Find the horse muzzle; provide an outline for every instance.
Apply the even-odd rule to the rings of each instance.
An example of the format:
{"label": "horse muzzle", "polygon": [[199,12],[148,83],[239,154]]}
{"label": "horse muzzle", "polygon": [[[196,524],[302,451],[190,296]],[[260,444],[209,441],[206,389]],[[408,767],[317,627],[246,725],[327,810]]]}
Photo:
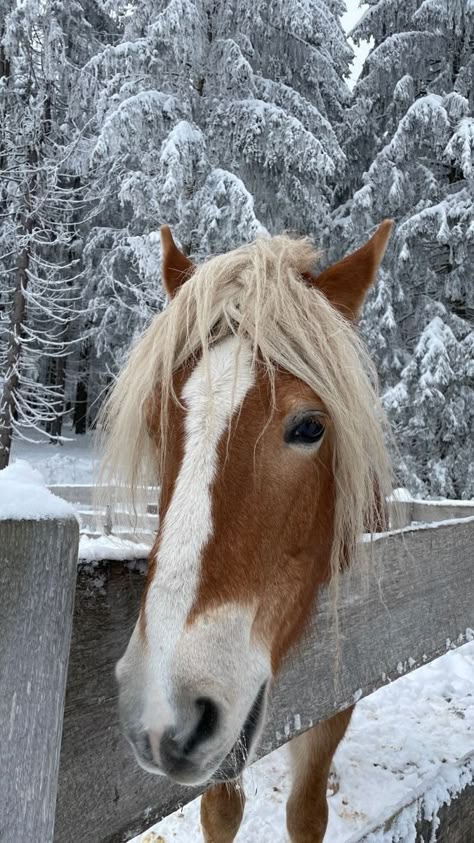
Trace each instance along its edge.
{"label": "horse muzzle", "polygon": [[170,726],[160,729],[141,730],[137,732],[125,729],[127,737],[132,746],[139,765],[148,772],[164,775],[183,785],[198,785],[213,781],[227,781],[237,778],[253,757],[264,722],[267,691],[266,681],[260,688],[237,735],[229,738],[230,724],[221,705],[209,697],[196,698],[193,707],[193,716],[189,718],[189,705],[184,706],[187,713],[186,721],[182,718],[179,726]]}

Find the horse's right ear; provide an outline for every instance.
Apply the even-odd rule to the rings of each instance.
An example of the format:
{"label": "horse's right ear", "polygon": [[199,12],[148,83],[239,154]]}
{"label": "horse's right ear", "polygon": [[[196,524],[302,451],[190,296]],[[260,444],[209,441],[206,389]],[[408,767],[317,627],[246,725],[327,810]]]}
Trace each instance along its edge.
{"label": "horse's right ear", "polygon": [[195,268],[193,264],[177,247],[173,239],[169,225],[162,225],[160,229],[161,241],[161,272],[162,282],[168,297],[173,298],[179,288],[192,274]]}
{"label": "horse's right ear", "polygon": [[306,279],[323,293],[334,307],[350,320],[357,318],[367,292],[374,280],[385,251],[393,224],[393,220],[385,219],[368,242],[335,264],[331,265],[317,276],[306,274]]}

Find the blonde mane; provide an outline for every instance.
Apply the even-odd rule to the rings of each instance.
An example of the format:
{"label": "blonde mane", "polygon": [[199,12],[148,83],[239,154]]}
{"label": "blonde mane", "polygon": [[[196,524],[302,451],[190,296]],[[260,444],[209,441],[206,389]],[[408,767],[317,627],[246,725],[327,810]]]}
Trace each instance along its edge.
{"label": "blonde mane", "polygon": [[269,239],[263,238],[226,254],[214,257],[200,265],[163,312],[154,318],[144,335],[131,351],[129,358],[103,408],[100,423],[107,439],[99,482],[113,484],[131,503],[139,487],[157,484],[160,467],[157,447],[148,434],[147,416],[158,393],[160,410],[160,452],[166,451],[168,403],[177,399],[173,387],[173,376],[180,367],[195,356],[207,357],[210,345],[230,334],[247,338],[253,349],[254,365],[264,365],[272,384],[278,367],[304,381],[322,399],[332,420],[335,436],[333,467],[336,486],[335,520],[331,567],[335,588],[342,560],[354,558],[357,540],[362,533],[376,531],[380,524],[381,502],[390,490],[390,466],[384,441],[384,420],[377,396],[375,372],[362,342],[353,326],[336,311],[321,292],[303,281],[302,274],[312,269],[318,255],[308,240],[279,236]]}

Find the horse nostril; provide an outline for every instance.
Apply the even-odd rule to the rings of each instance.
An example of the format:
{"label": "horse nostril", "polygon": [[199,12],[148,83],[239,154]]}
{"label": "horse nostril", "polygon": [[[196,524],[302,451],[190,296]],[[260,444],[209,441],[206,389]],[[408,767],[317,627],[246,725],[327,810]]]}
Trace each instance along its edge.
{"label": "horse nostril", "polygon": [[209,698],[202,697],[195,700],[194,704],[197,711],[197,720],[191,732],[183,739],[179,738],[174,730],[166,730],[160,740],[160,756],[164,769],[168,771],[176,771],[189,764],[191,755],[199,745],[212,736],[218,728],[219,718],[218,706]]}
{"label": "horse nostril", "polygon": [[168,730],[163,735],[160,742],[160,756],[164,769],[173,768],[179,764],[183,759],[183,752],[179,742],[175,738],[174,732]]}
{"label": "horse nostril", "polygon": [[183,747],[183,755],[189,755],[196,747],[214,734],[217,728],[219,719],[219,714],[217,705],[208,697],[201,697],[196,700],[195,704],[198,710],[199,715],[199,719],[195,728],[186,741]]}

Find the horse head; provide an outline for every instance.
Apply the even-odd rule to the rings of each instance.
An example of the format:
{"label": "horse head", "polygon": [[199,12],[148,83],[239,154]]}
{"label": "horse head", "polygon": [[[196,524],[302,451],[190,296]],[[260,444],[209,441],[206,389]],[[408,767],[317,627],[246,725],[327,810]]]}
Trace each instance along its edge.
{"label": "horse head", "polygon": [[171,301],[136,346],[106,405],[109,464],[128,473],[129,485],[137,484],[141,469],[160,481],[159,530],[152,550],[139,617],[128,646],[117,667],[122,725],[142,767],[189,785],[235,778],[252,758],[264,724],[268,694],[283,657],[301,635],[320,586],[336,579],[341,566],[352,559],[359,534],[376,527],[389,474],[382,424],[371,365],[354,324],[383,255],[392,223],[386,221],[362,248],[318,274],[313,269],[317,256],[309,241],[278,237],[260,240],[196,267],[178,250],[167,227],[162,230],[162,278]]}

